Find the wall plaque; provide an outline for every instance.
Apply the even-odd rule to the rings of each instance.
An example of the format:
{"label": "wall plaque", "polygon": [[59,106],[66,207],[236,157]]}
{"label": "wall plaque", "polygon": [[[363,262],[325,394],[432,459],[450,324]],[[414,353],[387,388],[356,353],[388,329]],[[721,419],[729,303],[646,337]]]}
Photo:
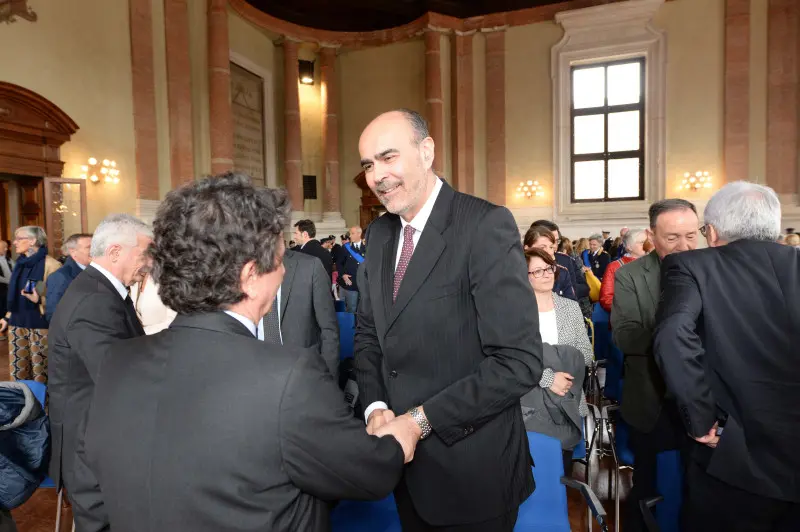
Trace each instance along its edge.
{"label": "wall plaque", "polygon": [[263,78],[241,67],[234,63],[230,63],[231,77],[231,94],[234,136],[234,169],[250,176],[255,186],[266,186],[265,126],[264,111],[264,82]]}

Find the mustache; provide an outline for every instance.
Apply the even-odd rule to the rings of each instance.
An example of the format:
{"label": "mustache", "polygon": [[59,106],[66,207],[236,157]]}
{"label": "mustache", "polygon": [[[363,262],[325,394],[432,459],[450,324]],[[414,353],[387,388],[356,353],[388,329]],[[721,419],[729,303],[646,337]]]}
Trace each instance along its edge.
{"label": "mustache", "polygon": [[402,180],[384,180],[376,185],[376,193],[384,193],[393,188],[402,184]]}

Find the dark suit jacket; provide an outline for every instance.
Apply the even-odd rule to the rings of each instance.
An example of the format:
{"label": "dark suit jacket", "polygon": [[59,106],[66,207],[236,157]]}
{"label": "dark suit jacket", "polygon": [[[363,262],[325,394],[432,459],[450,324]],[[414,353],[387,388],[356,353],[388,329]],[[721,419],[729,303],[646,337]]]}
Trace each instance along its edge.
{"label": "dark suit jacket", "polygon": [[101,363],[107,355],[110,346],[115,340],[145,335],[134,309],[129,308],[109,280],[93,267],[89,266],[72,282],[62,298],[50,324],[48,337],[49,411],[52,437],[50,475],[56,484],[60,487],[61,475],[73,472],[76,466],[76,452],[81,451],[87,416]]}
{"label": "dark suit jacket", "polygon": [[611,260],[608,252],[601,250],[597,255],[593,255],[590,251],[588,256],[590,261],[592,271],[599,280],[602,280],[606,269]]}
{"label": "dark suit jacket", "polygon": [[584,273],[577,266],[574,260],[569,256],[560,252],[556,252],[555,258],[558,265],[568,270],[570,279],[576,296],[569,298],[577,300],[589,297],[589,288],[586,282]]}
{"label": "dark suit jacket", "polygon": [[333,263],[333,259],[330,252],[324,248],[318,240],[312,239],[303,246],[298,251],[305,254],[316,257],[321,261],[327,273],[328,279],[330,284],[332,279]]}
{"label": "dark suit jacket", "polygon": [[654,427],[661,411],[665,395],[665,384],[652,354],[652,337],[660,293],[661,264],[657,252],[653,252],[618,269],[615,276],[614,293],[611,315],[612,336],[615,344],[624,353],[624,375],[621,410],[622,415],[626,422],[642,432],[650,432]]}
{"label": "dark suit jacket", "polygon": [[75,260],[68,256],[63,266],[49,276],[46,281],[47,295],[45,309],[45,315],[48,321],[51,321],[58,304],[66,291],[70,283],[83,271]]}
{"label": "dark suit jacket", "polygon": [[414,461],[406,468],[405,479],[417,512],[432,525],[475,523],[496,517],[515,509],[534,490],[530,457],[519,399],[537,384],[543,371],[537,312],[516,224],[509,210],[455,191],[444,183],[412,257],[394,303],[392,289],[401,224],[399,216],[389,213],[375,220],[368,229],[369,254],[359,270],[360,301],[355,340],[355,364],[362,405],[384,400],[397,415],[421,404],[434,432],[417,446]]}
{"label": "dark suit jacket", "polygon": [[[360,264],[344,246],[342,246],[337,265],[337,269],[339,273],[337,284],[347,290],[358,291],[357,274]],[[357,247],[352,248],[364,257],[366,252],[366,246],[363,239]],[[351,276],[352,285],[348,286],[342,278],[346,274]]]}
{"label": "dark suit jacket", "polygon": [[337,376],[339,361],[339,337],[338,324],[330,287],[330,281],[322,265],[314,257],[291,251],[286,251],[284,257],[285,274],[281,288],[280,310],[282,339],[285,345],[306,348],[312,347],[320,352],[333,376]]}
{"label": "dark suit jacket", "polygon": [[718,418],[727,419],[717,448],[711,452],[706,446],[696,445],[695,455],[710,454],[706,472],[726,483],[764,497],[800,503],[800,457],[796,449],[796,439],[800,431],[800,376],[800,250],[771,242],[742,240],[724,246],[671,255],[663,263],[663,290],[654,339],[654,353],[670,391],[675,397],[687,431],[694,436],[704,436]]}
{"label": "dark suit jacket", "polygon": [[400,478],[404,454],[393,437],[379,438],[367,435],[363,424],[352,417],[323,361],[315,350],[272,345],[266,348],[241,323],[222,312],[178,316],[168,330],[149,336],[117,343],[103,367],[103,377],[97,386],[87,433],[87,451],[101,487],[113,532],[216,532],[220,530],[255,531],[328,531],[328,501],[339,499],[379,499],[388,495]]}

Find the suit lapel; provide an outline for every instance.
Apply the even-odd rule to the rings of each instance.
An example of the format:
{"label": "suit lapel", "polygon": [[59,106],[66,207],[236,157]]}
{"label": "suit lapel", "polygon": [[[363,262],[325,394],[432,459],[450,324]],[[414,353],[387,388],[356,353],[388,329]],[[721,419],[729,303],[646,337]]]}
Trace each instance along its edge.
{"label": "suit lapel", "polygon": [[[388,330],[429,276],[447,246],[442,234],[447,227],[450,215],[450,207],[455,191],[443,181],[441,190],[415,249],[398,292],[396,300],[392,306],[387,325]],[[399,239],[399,228],[395,237]]]}
{"label": "suit lapel", "polygon": [[281,287],[279,315],[281,320],[283,319],[291,292],[293,281],[297,267],[297,261],[292,256],[284,256],[284,262],[285,272]]}
{"label": "suit lapel", "polygon": [[390,228],[390,236],[384,244],[381,249],[380,257],[378,257],[381,270],[380,273],[380,291],[384,313],[384,317],[387,322],[391,313],[393,305],[393,284],[399,234],[401,227],[399,216],[387,214],[383,216],[392,216],[392,222]]}
{"label": "suit lapel", "polygon": [[646,261],[644,265],[648,273],[644,276],[653,304],[653,308],[657,309],[660,298],[660,270],[658,257],[655,251],[654,251],[642,260]]}

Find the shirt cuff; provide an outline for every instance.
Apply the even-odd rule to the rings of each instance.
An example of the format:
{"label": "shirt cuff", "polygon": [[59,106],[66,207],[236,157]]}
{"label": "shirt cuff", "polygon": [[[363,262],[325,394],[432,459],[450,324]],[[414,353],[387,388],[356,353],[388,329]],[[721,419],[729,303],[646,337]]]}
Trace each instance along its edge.
{"label": "shirt cuff", "polygon": [[365,413],[365,423],[367,423],[372,412],[376,409],[384,409],[388,410],[389,409],[388,405],[384,402],[380,401],[376,401],[371,404],[366,408]]}
{"label": "shirt cuff", "polygon": [[554,371],[550,368],[545,368],[543,371],[542,376],[539,382],[539,387],[546,390],[550,388],[554,383]]}

